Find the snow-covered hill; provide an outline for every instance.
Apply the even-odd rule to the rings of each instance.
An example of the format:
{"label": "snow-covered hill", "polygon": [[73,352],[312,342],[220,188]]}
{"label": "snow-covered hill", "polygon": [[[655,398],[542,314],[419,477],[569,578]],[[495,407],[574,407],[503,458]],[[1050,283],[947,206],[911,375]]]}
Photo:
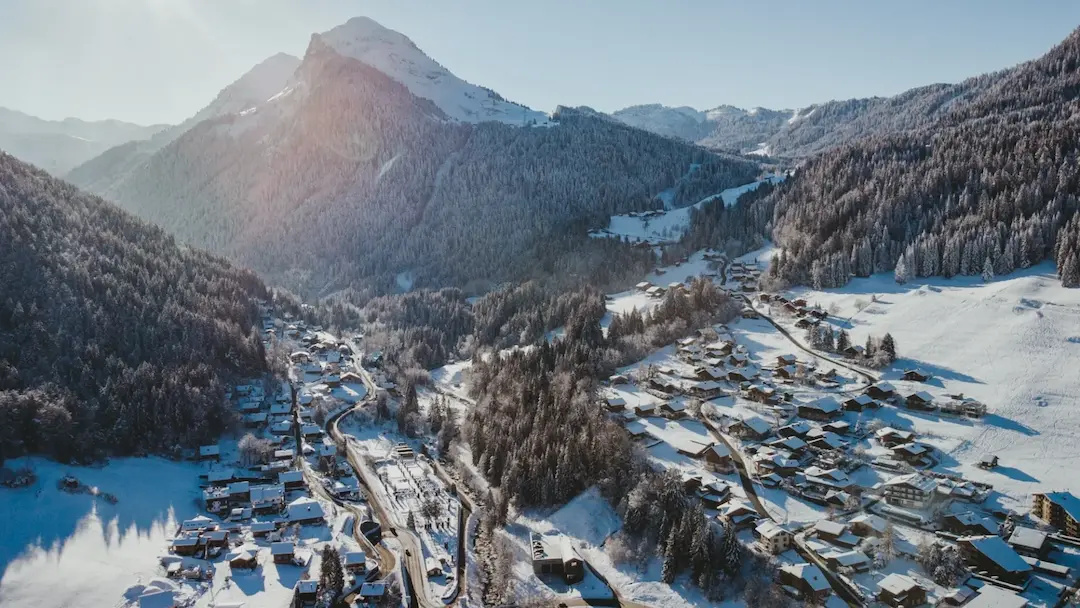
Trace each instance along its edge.
{"label": "snow-covered hill", "polygon": [[422,51],[406,36],[384,27],[368,17],[357,17],[329,31],[315,36],[342,55],[358,60],[376,69],[403,85],[414,95],[432,101],[451,119],[466,122],[496,121],[514,125],[531,124],[548,124],[548,118],[546,114],[506,100],[492,90],[471,84],[457,77]]}
{"label": "snow-covered hill", "polygon": [[[882,375],[905,393],[924,389],[943,402],[947,395],[961,393],[986,403],[989,413],[984,419],[975,422],[896,409],[897,424],[914,430],[945,455],[941,468],[993,485],[1010,499],[1009,506],[1026,511],[1031,492],[1075,488],[1074,473],[1080,465],[1078,424],[1080,420],[1080,373],[1080,291],[1061,287],[1049,262],[986,283],[977,277],[935,278],[898,286],[889,273],[854,280],[842,289],[822,291],[796,290],[809,301],[836,312],[829,321],[848,329],[853,343],[860,344],[870,335],[893,334],[901,357],[895,368]],[[929,383],[910,383],[897,379],[904,367],[924,369],[934,375]],[[975,466],[985,453],[999,455],[1001,466],[989,472]]]}

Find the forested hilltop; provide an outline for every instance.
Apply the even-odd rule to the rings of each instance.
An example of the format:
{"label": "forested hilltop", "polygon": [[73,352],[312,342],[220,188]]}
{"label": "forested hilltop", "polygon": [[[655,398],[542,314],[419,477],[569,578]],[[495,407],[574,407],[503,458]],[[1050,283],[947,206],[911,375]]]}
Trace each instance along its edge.
{"label": "forested hilltop", "polygon": [[192,244],[227,255],[275,280],[312,296],[358,285],[377,293],[397,290],[397,274],[408,273],[418,287],[463,286],[472,281],[497,283],[558,274],[586,279],[596,272],[616,273],[629,265],[608,260],[639,257],[623,244],[587,238],[587,228],[606,225],[609,215],[655,208],[661,203],[654,196],[694,170],[686,191],[712,193],[755,180],[760,168],[753,160],[710,153],[702,148],[655,135],[582,110],[560,109],[552,126],[527,127],[496,122],[454,122],[433,101],[414,95],[407,86],[315,36],[288,90],[252,111],[202,122],[116,180],[99,180],[90,164],[69,177]]}
{"label": "forested hilltop", "polygon": [[62,461],[88,460],[111,454],[161,452],[216,437],[232,419],[224,397],[224,380],[231,375],[253,374],[265,368],[263,346],[254,328],[259,314],[256,298],[267,297],[265,287],[253,273],[236,269],[217,257],[176,244],[172,237],[109,204],[4,154],[0,156],[0,459],[28,452],[43,452]]}
{"label": "forested hilltop", "polygon": [[[988,78],[990,85],[968,100],[954,105],[926,128],[858,141],[825,153],[807,162],[794,176],[765,196],[746,197],[738,211],[696,213],[691,234],[706,243],[739,232],[769,234],[784,251],[769,271],[777,281],[831,287],[843,285],[851,277],[896,269],[900,281],[910,277],[1003,274],[1052,257],[1066,286],[1080,285],[1077,257],[1080,253],[1080,227],[1076,218],[1080,177],[1077,156],[1080,146],[1080,30],[1043,57]],[[716,225],[723,218],[740,220],[738,227]]]}

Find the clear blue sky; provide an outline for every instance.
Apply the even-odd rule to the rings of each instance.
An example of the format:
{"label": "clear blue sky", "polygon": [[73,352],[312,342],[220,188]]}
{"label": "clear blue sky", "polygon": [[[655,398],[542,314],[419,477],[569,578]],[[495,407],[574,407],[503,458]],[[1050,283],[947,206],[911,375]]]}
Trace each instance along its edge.
{"label": "clear blue sky", "polygon": [[366,15],[409,36],[422,49],[462,78],[497,90],[506,97],[549,112],[557,105],[588,105],[607,112],[632,104],[656,102],[705,108],[723,104],[792,108],[830,99],[893,94],[917,85],[957,80],[1039,56],[1080,24],[1080,1],[1052,0],[1028,3],[1011,0],[884,1],[778,0],[763,3],[711,0],[285,0],[0,0],[0,105],[46,117],[115,118],[144,123],[181,121],[211,100],[218,91],[262,59],[281,51],[302,55],[313,32],[324,31],[356,15]]}

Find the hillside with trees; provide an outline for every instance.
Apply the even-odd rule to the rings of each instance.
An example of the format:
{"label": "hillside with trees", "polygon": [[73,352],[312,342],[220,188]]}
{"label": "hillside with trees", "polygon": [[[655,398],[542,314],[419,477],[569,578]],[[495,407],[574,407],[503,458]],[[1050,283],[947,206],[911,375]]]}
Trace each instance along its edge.
{"label": "hillside with trees", "polygon": [[[807,162],[796,174],[764,197],[746,197],[731,211],[698,214],[690,233],[705,242],[719,240],[736,229],[770,236],[783,249],[770,268],[771,278],[779,283],[802,283],[821,288],[842,286],[850,277],[895,270],[901,282],[918,276],[1002,275],[1049,258],[1056,261],[1064,285],[1077,286],[1077,195],[1080,190],[1080,120],[1080,32],[1076,32],[1042,58],[976,81],[988,83],[973,98],[955,105],[925,128],[860,141],[831,150]],[[737,226],[718,225],[725,216],[741,218]]]}
{"label": "hillside with trees", "polygon": [[399,274],[407,273],[414,287],[489,285],[555,275],[591,280],[593,273],[618,274],[623,266],[605,262],[629,246],[586,237],[588,228],[606,224],[610,215],[657,208],[662,204],[654,195],[679,182],[694,168],[693,175],[680,185],[684,199],[753,181],[759,173],[758,163],[654,135],[585,110],[564,108],[555,113],[553,126],[522,127],[496,122],[467,123],[451,121],[439,107],[368,64],[340,54],[315,35],[289,89],[252,111],[203,121],[116,180],[99,180],[90,164],[69,177],[192,244],[222,253],[303,294],[324,294],[352,286],[382,293],[397,291]]}
{"label": "hillside with trees", "polygon": [[263,345],[254,326],[260,316],[256,300],[267,296],[265,287],[252,272],[235,269],[219,258],[177,244],[172,237],[109,204],[8,156],[0,154],[0,307],[0,459],[37,451],[64,461],[87,461],[113,454],[160,453],[193,446],[219,435],[233,420],[224,396],[226,380],[259,372],[265,367]]}

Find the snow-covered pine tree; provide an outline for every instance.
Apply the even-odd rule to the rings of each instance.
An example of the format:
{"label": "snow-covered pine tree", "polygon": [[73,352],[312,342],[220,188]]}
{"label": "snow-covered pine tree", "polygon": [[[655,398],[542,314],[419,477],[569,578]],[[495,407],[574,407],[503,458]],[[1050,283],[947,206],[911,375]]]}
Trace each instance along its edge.
{"label": "snow-covered pine tree", "polygon": [[895,340],[890,333],[886,333],[881,341],[881,349],[887,356],[887,362],[890,364],[896,361],[897,355]]}
{"label": "snow-covered pine tree", "polygon": [[896,264],[894,272],[894,278],[898,284],[905,284],[910,280],[910,276],[906,256],[906,254],[900,257]]}
{"label": "snow-covered pine tree", "polygon": [[994,274],[993,263],[989,255],[985,259],[982,272],[982,278],[984,282],[989,282],[993,280]]}
{"label": "snow-covered pine tree", "polygon": [[850,338],[845,329],[841,329],[837,335],[836,346],[836,351],[841,353],[851,346]]}

